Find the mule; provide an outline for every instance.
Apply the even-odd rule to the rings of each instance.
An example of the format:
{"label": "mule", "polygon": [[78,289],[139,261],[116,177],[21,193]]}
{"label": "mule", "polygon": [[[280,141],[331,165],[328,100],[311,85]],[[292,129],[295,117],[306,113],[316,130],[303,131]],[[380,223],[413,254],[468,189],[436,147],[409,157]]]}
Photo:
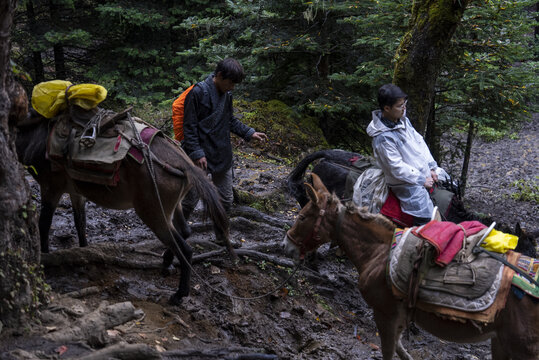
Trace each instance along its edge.
{"label": "mule", "polygon": [[285,237],[283,245],[288,254],[298,257],[315,250],[322,244],[331,241],[340,246],[357,269],[359,276],[359,289],[367,304],[373,309],[374,319],[381,338],[381,349],[384,360],[391,360],[396,350],[401,359],[412,359],[403,346],[400,340],[402,332],[412,320],[423,329],[444,340],[469,343],[491,339],[492,360],[504,360],[513,359],[528,360],[537,359],[539,352],[539,306],[528,295],[519,300],[511,291],[507,298],[505,307],[497,314],[493,323],[479,324],[469,321],[464,322],[449,320],[416,308],[411,312],[408,308],[406,302],[395,297],[386,279],[386,267],[395,226],[383,216],[369,213],[352,205],[344,206],[335,194],[330,194],[318,176],[313,173],[313,186],[306,184],[306,191],[309,201],[300,212],[296,221]]}
{"label": "mule", "polygon": [[[289,193],[297,200],[301,207],[305,206],[309,202],[304,183],[306,170],[314,161],[319,160],[312,169],[312,173],[317,175],[328,189],[330,193],[335,193],[342,202],[347,201],[352,199],[345,199],[346,185],[347,178],[350,171],[362,171],[351,164],[357,159],[368,162],[367,158],[360,154],[338,149],[330,149],[317,151],[308,155],[302,159],[290,173],[287,178],[287,185]],[[441,188],[448,190],[457,195],[453,197],[446,220],[458,223],[471,220],[476,220],[481,222],[488,226],[494,221],[489,217],[481,217],[466,209],[463,202],[460,197],[458,188],[454,186],[452,181],[440,183]],[[515,250],[524,254],[535,258],[537,256],[535,238],[522,231],[518,222],[513,230],[508,224],[500,224],[500,230],[516,235],[520,239],[517,247]]]}
{"label": "mule", "polygon": [[[151,152],[164,166],[153,165],[154,174],[150,173],[146,164],[140,164],[128,156],[123,159],[119,171],[119,180],[117,186],[109,186],[74,180],[62,169],[51,171],[52,163],[46,157],[47,139],[51,125],[51,121],[31,111],[28,118],[19,123],[16,144],[19,161],[24,164],[40,186],[41,198],[41,207],[38,226],[40,233],[41,251],[49,252],[49,232],[53,216],[59,201],[64,193],[69,193],[73,206],[74,218],[80,246],[87,246],[85,230],[86,219],[85,206],[86,199],[106,208],[119,210],[133,208],[142,221],[150,228],[167,249],[163,257],[163,273],[171,265],[175,255],[180,263],[180,279],[178,289],[170,299],[170,303],[177,305],[181,303],[182,298],[189,295],[190,285],[192,250],[186,241],[190,233],[190,229],[182,213],[181,202],[191,187],[195,188],[205,205],[206,214],[213,222],[216,235],[225,241],[225,245],[231,256],[235,259],[235,254],[229,240],[229,220],[216,189],[203,171],[194,165],[184,152],[164,136],[156,136],[150,147]],[[156,187],[159,194],[160,202],[156,193]]]}

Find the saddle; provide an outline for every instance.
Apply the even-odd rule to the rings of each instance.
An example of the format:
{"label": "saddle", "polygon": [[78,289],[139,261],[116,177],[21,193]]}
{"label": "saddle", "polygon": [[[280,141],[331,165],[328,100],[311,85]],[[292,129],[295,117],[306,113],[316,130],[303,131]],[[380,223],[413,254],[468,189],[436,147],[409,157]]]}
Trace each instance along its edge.
{"label": "saddle", "polygon": [[[110,186],[118,185],[119,177],[120,162],[129,154],[140,163],[142,161],[135,151],[131,150],[133,141],[136,137],[135,131],[127,118],[132,106],[118,113],[97,107],[87,110],[72,104],[62,113],[51,120],[53,125],[48,136],[47,147],[47,157],[53,163],[52,171],[65,170],[72,179]],[[151,136],[145,136],[149,144],[158,131],[144,123],[139,118],[133,118],[136,130],[139,134],[144,132],[148,128],[152,130]]]}
{"label": "saddle", "polygon": [[[401,210],[400,201],[386,185],[383,173],[373,159],[350,159],[350,170],[347,175],[345,184],[344,199],[352,198],[354,202],[357,206],[367,206],[370,212],[379,213],[385,216],[399,226],[408,227],[412,226],[414,218],[410,215],[405,213]],[[451,210],[452,202],[456,195],[452,192],[444,189],[436,185],[429,191],[429,195],[434,205],[438,207],[440,214],[447,219]],[[381,186],[385,187],[385,191],[380,191]],[[374,171],[369,174],[370,169]]]}
{"label": "saddle", "polygon": [[[486,254],[472,252],[473,247],[486,236],[490,230],[485,228],[473,235],[464,238],[461,249],[445,267],[436,263],[439,254],[434,246],[422,237],[418,235],[417,228],[411,228],[404,231],[397,232],[393,240],[388,269],[388,275],[394,295],[400,298],[407,299],[409,308],[417,307],[423,310],[443,315],[452,319],[471,319],[483,322],[492,322],[496,313],[504,307],[506,298],[514,271]],[[502,257],[514,264],[520,254],[509,252]]]}

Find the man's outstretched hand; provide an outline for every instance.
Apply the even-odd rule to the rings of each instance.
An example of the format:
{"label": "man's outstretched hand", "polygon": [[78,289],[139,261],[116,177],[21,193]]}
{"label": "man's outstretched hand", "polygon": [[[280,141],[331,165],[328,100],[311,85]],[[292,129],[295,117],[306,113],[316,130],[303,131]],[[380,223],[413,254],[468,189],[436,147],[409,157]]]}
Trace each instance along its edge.
{"label": "man's outstretched hand", "polygon": [[267,141],[268,139],[267,135],[264,133],[260,132],[256,132],[252,134],[252,139],[255,139],[261,142]]}

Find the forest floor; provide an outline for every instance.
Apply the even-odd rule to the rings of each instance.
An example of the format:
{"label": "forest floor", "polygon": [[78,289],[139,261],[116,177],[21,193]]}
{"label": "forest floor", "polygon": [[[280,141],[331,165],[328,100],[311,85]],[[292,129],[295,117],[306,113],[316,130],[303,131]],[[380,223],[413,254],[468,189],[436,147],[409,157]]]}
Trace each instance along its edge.
{"label": "forest floor", "polygon": [[[235,157],[235,188],[261,199],[250,207],[238,205],[234,207],[231,216],[231,238],[241,246],[238,250],[240,261],[235,264],[215,243],[211,225],[204,223],[198,210],[192,219],[193,234],[190,239],[195,256],[190,296],[179,306],[169,306],[167,301],[177,287],[178,275],[162,277],[159,268],[163,246],[132,211],[114,211],[98,207],[91,203],[87,205],[87,235],[91,246],[79,250],[68,197],[63,198],[54,218],[51,233],[51,255],[59,254],[61,259],[45,267],[46,280],[52,288],[51,304],[40,312],[40,322],[30,322],[23,328],[0,333],[0,359],[78,359],[94,355],[94,350],[121,343],[145,344],[165,359],[381,359],[380,340],[370,311],[356,287],[357,271],[347,259],[336,256],[334,249],[324,246],[318,251],[318,260],[299,269],[289,282],[283,285],[293,269],[293,262],[281,252],[280,243],[299,212],[297,202],[286,193],[285,179],[292,168],[242,148]],[[538,203],[515,201],[510,195],[518,190],[510,183],[522,179],[532,181],[539,173],[536,143],[539,133],[539,116],[533,122],[525,123],[516,138],[489,143],[478,141],[474,145],[465,202],[470,209],[492,216],[496,221],[513,224],[518,221],[528,231],[537,231]],[[403,335],[403,344],[415,359],[459,360],[491,359],[489,343],[459,344],[443,341],[413,326]],[[128,301],[136,310],[127,322],[104,328],[97,332],[64,340],[54,334],[79,322],[94,310],[104,306]],[[73,258],[87,250],[100,255],[78,263]],[[151,358],[148,356],[120,355],[116,353],[118,359]],[[249,300],[239,299],[260,296],[268,293],[272,295]],[[268,213],[254,209],[272,209]],[[37,186],[32,182],[31,187],[37,193]]]}

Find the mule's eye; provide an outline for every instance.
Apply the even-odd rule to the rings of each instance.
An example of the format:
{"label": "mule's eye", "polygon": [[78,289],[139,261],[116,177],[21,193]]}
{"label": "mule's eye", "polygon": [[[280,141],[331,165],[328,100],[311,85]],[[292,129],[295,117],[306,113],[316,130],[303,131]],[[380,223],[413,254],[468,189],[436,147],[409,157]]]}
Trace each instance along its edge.
{"label": "mule's eye", "polygon": [[301,214],[298,215],[298,220],[304,221],[303,220],[305,219],[305,215]]}

